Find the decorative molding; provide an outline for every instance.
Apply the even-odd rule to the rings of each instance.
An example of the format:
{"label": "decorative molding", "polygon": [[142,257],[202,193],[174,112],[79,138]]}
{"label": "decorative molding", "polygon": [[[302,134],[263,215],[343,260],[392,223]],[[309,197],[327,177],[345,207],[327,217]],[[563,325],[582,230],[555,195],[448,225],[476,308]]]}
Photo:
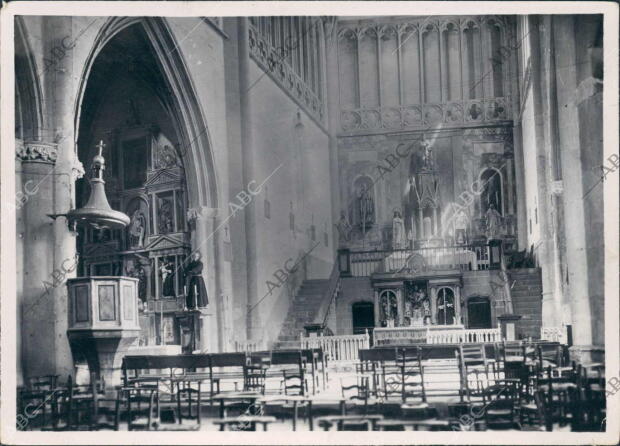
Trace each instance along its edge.
{"label": "decorative molding", "polygon": [[40,162],[44,163],[55,164],[58,156],[58,145],[54,143],[50,143],[39,141],[24,141],[20,144],[16,144],[16,158],[24,162]]}
{"label": "decorative molding", "polygon": [[499,97],[488,99],[480,99],[430,104],[422,104],[399,106],[342,110],[340,116],[341,127],[343,132],[348,133],[373,130],[390,131],[408,129],[417,130],[427,130],[440,125],[444,128],[451,127],[459,127],[470,124],[475,125],[507,122],[511,120],[510,107],[510,97]]}
{"label": "decorative molding", "polygon": [[551,181],[550,184],[550,193],[555,196],[559,196],[563,194],[564,191],[563,186],[563,182],[562,180],[558,180],[556,181]]}
{"label": "decorative molding", "polygon": [[324,101],[319,98],[308,84],[297,75],[289,65],[285,57],[283,58],[281,53],[283,49],[279,49],[272,46],[259,32],[252,24],[249,24],[249,48],[252,59],[277,83],[281,86],[284,91],[288,93],[322,126],[324,125],[325,113],[325,106]]}
{"label": "decorative molding", "polygon": [[83,177],[85,173],[85,170],[83,165],[75,155],[71,171],[71,175],[72,181],[75,181]]}

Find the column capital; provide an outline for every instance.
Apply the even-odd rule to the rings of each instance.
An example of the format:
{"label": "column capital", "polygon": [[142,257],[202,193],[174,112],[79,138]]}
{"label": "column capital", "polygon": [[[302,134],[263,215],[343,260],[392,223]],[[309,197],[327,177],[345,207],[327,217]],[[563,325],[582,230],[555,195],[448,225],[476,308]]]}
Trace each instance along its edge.
{"label": "column capital", "polygon": [[52,143],[40,141],[24,141],[17,139],[16,142],[16,159],[20,160],[23,162],[38,162],[51,164],[55,164],[58,157],[58,146],[56,143]]}

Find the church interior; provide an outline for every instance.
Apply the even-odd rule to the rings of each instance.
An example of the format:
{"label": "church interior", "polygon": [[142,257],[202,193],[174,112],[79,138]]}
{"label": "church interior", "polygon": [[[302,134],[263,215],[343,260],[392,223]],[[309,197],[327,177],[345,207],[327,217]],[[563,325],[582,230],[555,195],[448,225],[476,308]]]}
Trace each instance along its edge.
{"label": "church interior", "polygon": [[14,17],[17,333],[17,427],[21,430],[514,430],[605,431],[605,226],[601,166],[618,167],[618,158],[603,159],[603,15],[167,17],[19,16]]}

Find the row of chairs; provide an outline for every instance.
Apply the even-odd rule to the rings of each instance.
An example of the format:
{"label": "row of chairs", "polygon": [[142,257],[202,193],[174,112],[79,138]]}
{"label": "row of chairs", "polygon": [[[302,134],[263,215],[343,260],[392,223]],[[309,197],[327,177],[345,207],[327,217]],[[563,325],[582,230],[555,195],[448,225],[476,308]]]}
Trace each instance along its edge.
{"label": "row of chairs", "polygon": [[[148,430],[161,428],[162,409],[172,413],[172,421],[176,420],[178,425],[163,425],[164,430],[179,430],[198,429],[201,422],[201,405],[202,391],[200,382],[189,382],[182,379],[174,380],[168,392],[162,393],[159,378],[145,378],[133,381],[131,385],[112,390],[107,389],[104,381],[91,374],[90,385],[76,385],[70,375],[62,385],[56,375],[36,378],[34,383],[29,385],[18,393],[18,413],[32,414],[28,423],[17,427],[23,429],[60,430],[93,430],[106,429],[119,430],[121,423],[126,423],[128,430]],[[196,420],[192,425],[183,424],[183,420]]]}

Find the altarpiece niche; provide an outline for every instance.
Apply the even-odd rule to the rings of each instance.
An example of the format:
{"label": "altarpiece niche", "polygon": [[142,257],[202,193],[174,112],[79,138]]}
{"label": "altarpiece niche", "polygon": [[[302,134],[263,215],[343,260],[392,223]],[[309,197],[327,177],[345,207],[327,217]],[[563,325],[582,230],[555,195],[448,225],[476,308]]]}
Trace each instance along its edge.
{"label": "altarpiece niche", "polygon": [[[82,231],[82,242],[78,243],[83,275],[125,275],[139,279],[138,290],[141,328],[140,345],[178,344],[182,346],[184,351],[192,351],[198,341],[200,322],[195,320],[199,316],[187,311],[206,307],[207,302],[206,287],[202,278],[202,261],[189,258],[191,233],[187,220],[187,198],[185,176],[180,156],[172,141],[155,126],[135,126],[113,130],[108,134],[106,159],[110,159],[106,182],[106,193],[113,208],[123,210],[130,218],[130,224],[123,230],[111,231],[105,228],[89,228]],[[194,265],[188,270],[188,264]]]}

